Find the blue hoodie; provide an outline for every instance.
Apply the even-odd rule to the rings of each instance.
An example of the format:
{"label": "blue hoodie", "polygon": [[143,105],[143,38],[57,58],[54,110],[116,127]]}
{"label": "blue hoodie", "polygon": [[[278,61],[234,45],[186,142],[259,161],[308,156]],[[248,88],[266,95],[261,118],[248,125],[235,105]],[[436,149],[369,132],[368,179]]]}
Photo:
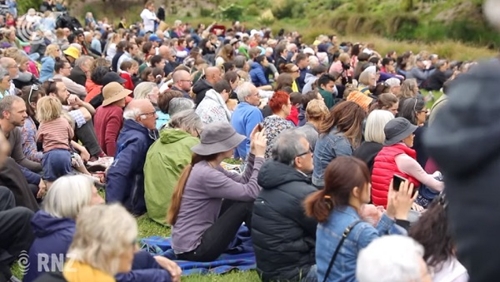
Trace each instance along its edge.
{"label": "blue hoodie", "polygon": [[50,78],[53,77],[55,64],[55,59],[50,56],[46,56],[41,59],[42,64],[41,67],[40,76],[39,80],[43,83],[44,82]]}
{"label": "blue hoodie", "polygon": [[265,74],[264,67],[260,64],[256,62],[252,62],[251,69],[249,73],[251,78],[252,83],[257,87],[258,87],[270,84]]}
{"label": "blue hoodie", "polygon": [[118,137],[117,144],[117,150],[114,161],[107,173],[106,200],[107,203],[114,202],[121,202],[133,215],[141,215],[146,212],[146,208],[144,196],[144,176],[143,169],[147,152],[150,146],[156,140],[150,136],[155,134],[154,138],[158,136],[157,131],[150,131],[145,127],[133,120],[125,120],[123,127]]}
{"label": "blue hoodie", "polygon": [[[63,218],[56,218],[41,209],[33,217],[31,223],[36,237],[29,251],[29,266],[27,272],[23,278],[23,282],[30,282],[36,280],[42,273],[53,271],[62,271],[62,269],[52,269],[50,268],[61,266],[64,262],[65,256],[72,241],[75,230],[76,223],[73,219]],[[124,274],[119,274],[115,277],[118,282],[146,281],[167,282],[171,281],[169,273],[158,265],[153,257],[147,252],[142,251],[135,254],[131,272]],[[39,265],[38,262],[44,262]]]}

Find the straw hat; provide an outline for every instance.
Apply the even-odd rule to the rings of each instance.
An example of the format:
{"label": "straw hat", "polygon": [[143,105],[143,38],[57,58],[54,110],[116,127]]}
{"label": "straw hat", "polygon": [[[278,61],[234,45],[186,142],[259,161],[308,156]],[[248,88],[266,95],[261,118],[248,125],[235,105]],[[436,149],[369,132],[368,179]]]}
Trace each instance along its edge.
{"label": "straw hat", "polygon": [[102,91],[104,99],[102,106],[106,106],[125,98],[130,94],[132,93],[132,91],[124,88],[122,85],[117,82],[112,82],[103,87]]}

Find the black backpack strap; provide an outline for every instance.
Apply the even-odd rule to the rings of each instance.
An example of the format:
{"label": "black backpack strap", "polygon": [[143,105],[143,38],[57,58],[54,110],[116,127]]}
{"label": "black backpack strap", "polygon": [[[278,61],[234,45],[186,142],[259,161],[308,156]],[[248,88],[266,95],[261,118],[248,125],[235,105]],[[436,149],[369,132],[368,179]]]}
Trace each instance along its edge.
{"label": "black backpack strap", "polygon": [[324,277],[323,282],[326,282],[330,273],[337,255],[343,243],[348,236],[352,230],[358,223],[362,222],[362,220],[357,220],[346,228],[338,245],[333,254],[327,269]]}

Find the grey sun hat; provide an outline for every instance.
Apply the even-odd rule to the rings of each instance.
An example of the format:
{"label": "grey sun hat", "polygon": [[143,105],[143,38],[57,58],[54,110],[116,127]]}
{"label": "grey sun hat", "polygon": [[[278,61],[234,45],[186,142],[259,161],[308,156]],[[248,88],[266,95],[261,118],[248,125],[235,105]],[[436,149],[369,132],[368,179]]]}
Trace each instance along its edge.
{"label": "grey sun hat", "polygon": [[418,127],[418,126],[411,124],[406,118],[398,117],[391,120],[386,124],[384,128],[384,132],[386,137],[384,145],[393,145],[400,142],[414,132]]}
{"label": "grey sun hat", "polygon": [[205,125],[201,134],[201,143],[191,148],[192,151],[198,155],[202,156],[206,156],[228,151],[238,146],[240,143],[246,139],[246,137],[237,133],[234,129],[229,123],[219,122],[216,122]]}

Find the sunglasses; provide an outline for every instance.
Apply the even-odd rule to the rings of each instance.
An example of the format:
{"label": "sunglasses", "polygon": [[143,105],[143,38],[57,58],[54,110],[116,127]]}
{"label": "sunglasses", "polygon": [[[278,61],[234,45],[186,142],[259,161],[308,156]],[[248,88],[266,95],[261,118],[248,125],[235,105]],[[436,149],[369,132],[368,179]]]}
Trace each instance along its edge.
{"label": "sunglasses", "polygon": [[39,89],[40,88],[36,85],[34,84],[30,87],[30,91],[28,97],[28,103],[31,103],[31,99],[33,91],[38,91]]}

